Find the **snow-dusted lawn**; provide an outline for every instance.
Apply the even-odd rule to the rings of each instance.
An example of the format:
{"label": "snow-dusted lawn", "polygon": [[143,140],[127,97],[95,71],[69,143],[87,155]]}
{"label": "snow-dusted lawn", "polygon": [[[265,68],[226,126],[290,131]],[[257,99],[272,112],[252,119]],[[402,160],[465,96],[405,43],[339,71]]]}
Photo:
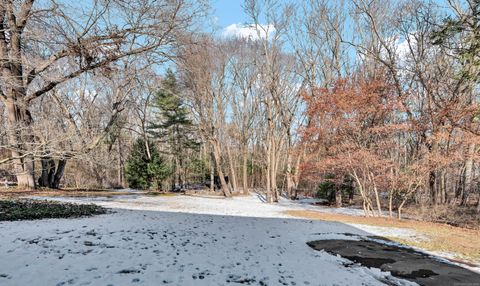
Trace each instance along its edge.
{"label": "snow-dusted lawn", "polygon": [[[281,199],[279,203],[271,204],[263,203],[261,195],[252,194],[249,196],[242,196],[226,199],[219,197],[214,198],[210,197],[176,195],[174,196],[119,196],[111,198],[87,197],[76,198],[66,197],[50,197],[49,199],[80,203],[94,203],[109,208],[120,209],[159,211],[219,215],[248,217],[271,218],[285,218],[298,219],[297,217],[289,216],[285,212],[289,210],[305,210],[352,215],[363,215],[363,210],[348,208],[334,208],[310,205],[316,199],[307,199],[295,201],[291,201],[286,199]],[[424,239],[412,230],[396,228],[348,224],[356,228],[360,228],[369,232],[370,235],[397,237],[405,239],[417,240],[418,239]],[[40,199],[45,199],[45,197],[36,197]]]}
{"label": "snow-dusted lawn", "polygon": [[[239,285],[243,284],[258,285],[383,285],[380,281],[393,280],[400,284],[405,283],[375,269],[371,270],[364,267],[343,267],[341,258],[313,250],[306,245],[307,241],[324,237],[342,237],[342,233],[368,234],[354,227],[338,223],[277,218],[208,215],[188,213],[115,209],[116,213],[81,219],[53,219],[38,221],[0,222],[0,285],[208,285]],[[227,200],[215,200],[211,207],[217,210],[224,210],[230,214],[237,214],[232,202]],[[257,214],[266,214],[272,206],[262,205]]]}

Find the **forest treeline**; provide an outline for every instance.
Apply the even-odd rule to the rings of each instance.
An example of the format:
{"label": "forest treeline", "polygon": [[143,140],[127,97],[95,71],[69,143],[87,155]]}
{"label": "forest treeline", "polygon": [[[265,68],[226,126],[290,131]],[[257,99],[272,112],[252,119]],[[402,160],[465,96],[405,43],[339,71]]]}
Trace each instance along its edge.
{"label": "forest treeline", "polygon": [[217,30],[209,19],[211,12],[207,1],[173,0],[95,1],[79,4],[70,4],[55,0],[43,1],[1,1],[0,55],[2,59],[0,106],[0,176],[23,187],[75,188],[124,187],[167,190],[208,186],[213,192],[215,181],[225,196],[254,190],[265,193],[267,202],[275,202],[283,195],[292,199],[304,194],[325,196],[338,206],[359,198],[366,215],[382,216],[385,210],[400,215],[405,204],[436,205],[480,211],[479,150],[480,2],[476,0],[423,1],[419,0],[385,1],[335,1],[317,0],[299,1],[247,0],[242,4],[249,23],[242,26],[243,33],[233,35]]}

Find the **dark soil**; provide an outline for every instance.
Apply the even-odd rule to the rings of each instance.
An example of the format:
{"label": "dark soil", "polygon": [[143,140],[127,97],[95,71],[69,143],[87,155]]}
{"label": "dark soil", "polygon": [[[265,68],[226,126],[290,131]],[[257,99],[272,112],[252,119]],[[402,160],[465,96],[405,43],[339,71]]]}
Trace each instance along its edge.
{"label": "dark soil", "polygon": [[106,209],[102,207],[92,204],[77,204],[60,202],[44,201],[23,199],[21,200],[0,200],[0,221],[34,220],[49,218],[62,218],[81,217],[102,214],[106,213]]}
{"label": "dark soil", "polygon": [[[379,268],[384,271],[389,271],[393,276],[409,280],[417,283],[420,285],[433,286],[468,285],[472,286],[476,285],[480,285],[480,274],[476,273],[455,265],[442,262],[426,254],[415,251],[409,248],[404,248],[368,240],[355,241],[353,240],[319,240],[306,243],[315,250],[323,250],[334,255],[339,255],[349,260],[367,267]],[[346,264],[345,267],[351,267],[353,264]]]}

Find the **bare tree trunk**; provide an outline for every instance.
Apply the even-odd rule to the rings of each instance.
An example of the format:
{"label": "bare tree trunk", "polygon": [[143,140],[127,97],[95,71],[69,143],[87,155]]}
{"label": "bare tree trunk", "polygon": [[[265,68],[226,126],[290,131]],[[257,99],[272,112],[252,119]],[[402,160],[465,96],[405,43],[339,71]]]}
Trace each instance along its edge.
{"label": "bare tree trunk", "polygon": [[377,207],[377,211],[378,209],[379,216],[383,216],[382,211],[381,204],[378,191],[376,186],[373,187],[374,190]]}
{"label": "bare tree trunk", "polygon": [[271,189],[271,175],[270,177],[271,171],[271,158],[270,154],[271,150],[271,143],[270,139],[267,139],[267,168],[266,173],[267,171],[266,178],[266,202],[268,203],[272,203],[273,201]]}
{"label": "bare tree trunk", "polygon": [[220,149],[217,142],[215,140],[212,145],[213,145],[213,155],[215,160],[215,164],[219,178],[221,183],[221,187],[225,197],[231,197],[231,193],[225,180],[225,179],[221,164],[221,160]]}
{"label": "bare tree trunk", "polygon": [[273,199],[274,203],[279,201],[277,183],[277,176],[276,178],[277,172],[277,165],[278,167],[277,160],[277,150],[276,145],[274,139],[272,144],[271,161],[271,166],[272,164],[271,171],[271,186]]}
{"label": "bare tree trunk", "polygon": [[393,190],[390,190],[389,193],[388,205],[389,209],[389,217],[393,217]]}
{"label": "bare tree trunk", "polygon": [[444,204],[447,200],[447,184],[446,169],[442,169],[440,175],[440,187],[439,185],[440,193],[440,199],[442,204]]}
{"label": "bare tree trunk", "polygon": [[48,165],[48,181],[47,186],[50,186],[48,187],[53,188],[54,181],[55,177],[56,167],[55,161],[52,159],[50,159]]}
{"label": "bare tree trunk", "polygon": [[300,165],[302,161],[302,159],[305,154],[305,148],[299,157],[298,155],[295,165],[295,170],[293,178],[293,199],[297,199],[297,193],[298,187],[300,180]]}
{"label": "bare tree trunk", "polygon": [[55,174],[52,186],[52,188],[57,189],[59,188],[61,178],[62,178],[64,173],[67,161],[66,159],[62,159],[60,160],[59,160],[57,168]]}
{"label": "bare tree trunk", "polygon": [[214,158],[213,151],[211,156],[210,173],[210,191],[213,192],[215,191],[215,182],[214,178],[215,174],[214,163],[215,159]]}
{"label": "bare tree trunk", "polygon": [[468,147],[467,159],[465,163],[464,183],[463,194],[461,200],[461,204],[465,206],[465,204],[466,206],[468,201],[468,197],[471,192],[472,188],[473,172],[473,158],[475,150],[475,144],[471,143]]}
{"label": "bare tree trunk", "polygon": [[480,212],[480,189],[479,191],[479,197],[477,203],[477,209],[476,207],[477,212]]}
{"label": "bare tree trunk", "polygon": [[242,170],[243,176],[242,174],[243,184],[243,188],[242,193],[244,194],[248,194],[248,151],[247,146],[244,146],[243,155]]}
{"label": "bare tree trunk", "polygon": [[429,187],[431,199],[432,199],[434,204],[436,205],[437,203],[437,197],[436,178],[436,171],[433,170],[429,172]]}
{"label": "bare tree trunk", "polygon": [[123,188],[124,186],[124,169],[123,160],[122,147],[120,139],[120,135],[117,139],[117,143],[118,159],[118,182],[119,186]]}
{"label": "bare tree trunk", "polygon": [[[34,162],[32,156],[28,154],[23,154],[29,150],[25,150],[25,144],[20,143],[24,140],[20,140],[18,132],[25,132],[21,129],[27,128],[31,124],[32,120],[29,112],[24,108],[20,108],[16,102],[17,94],[12,90],[8,93],[9,97],[6,101],[6,108],[10,125],[8,130],[9,144],[15,148],[10,152],[13,159],[14,169],[17,180],[18,187],[32,188],[36,187],[34,176]],[[25,139],[31,139],[30,137]]]}
{"label": "bare tree trunk", "polygon": [[227,145],[227,154],[229,158],[230,175],[231,179],[232,187],[233,191],[237,191],[237,183],[236,178],[235,165],[236,165],[233,159],[229,145]]}
{"label": "bare tree trunk", "polygon": [[374,174],[370,172],[369,174],[369,178],[371,182],[372,187],[374,192],[375,198],[376,203],[379,216],[383,216],[382,213],[381,203],[380,201],[379,194],[375,181]]}
{"label": "bare tree trunk", "polygon": [[335,205],[338,209],[338,207],[342,207],[342,196],[341,189],[340,187],[336,185],[335,188]]}
{"label": "bare tree trunk", "polygon": [[[431,170],[429,173],[429,186],[430,194],[434,204],[436,205],[438,202],[438,189],[436,184],[437,182],[437,174],[436,170]],[[434,141],[431,146],[430,151],[431,153],[435,153],[437,151],[438,147],[438,143],[435,141]]]}
{"label": "bare tree trunk", "polygon": [[268,99],[266,104],[267,112],[267,141],[267,163],[266,186],[266,202],[271,204],[274,200],[273,195],[273,185],[271,173],[273,172],[274,158],[272,154],[274,152],[273,149],[274,142],[273,137],[273,123],[271,105],[270,99]]}
{"label": "bare tree trunk", "polygon": [[286,169],[287,167],[286,174],[286,191],[287,195],[290,199],[294,199],[294,196],[292,191],[293,189],[292,170],[292,164],[291,160],[292,160],[290,153],[288,151],[287,156],[287,164]]}
{"label": "bare tree trunk", "polygon": [[41,164],[42,170],[41,175],[38,181],[38,185],[41,187],[45,187],[49,185],[48,182],[49,164],[49,159],[47,158],[42,158],[41,160]]}

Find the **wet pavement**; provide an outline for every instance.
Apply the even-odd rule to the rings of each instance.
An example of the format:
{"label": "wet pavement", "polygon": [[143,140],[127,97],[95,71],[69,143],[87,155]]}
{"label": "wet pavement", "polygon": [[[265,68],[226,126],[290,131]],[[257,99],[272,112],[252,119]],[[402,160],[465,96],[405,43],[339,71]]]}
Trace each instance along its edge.
{"label": "wet pavement", "polygon": [[393,276],[409,280],[422,285],[431,286],[480,286],[480,274],[458,266],[453,264],[444,262],[436,258],[409,248],[400,247],[371,240],[350,240],[335,239],[331,240],[317,240],[306,243],[315,250],[321,250],[334,255],[338,255],[353,262],[346,263],[344,267],[350,267],[356,264],[369,267],[379,268],[384,271],[390,271]]}

